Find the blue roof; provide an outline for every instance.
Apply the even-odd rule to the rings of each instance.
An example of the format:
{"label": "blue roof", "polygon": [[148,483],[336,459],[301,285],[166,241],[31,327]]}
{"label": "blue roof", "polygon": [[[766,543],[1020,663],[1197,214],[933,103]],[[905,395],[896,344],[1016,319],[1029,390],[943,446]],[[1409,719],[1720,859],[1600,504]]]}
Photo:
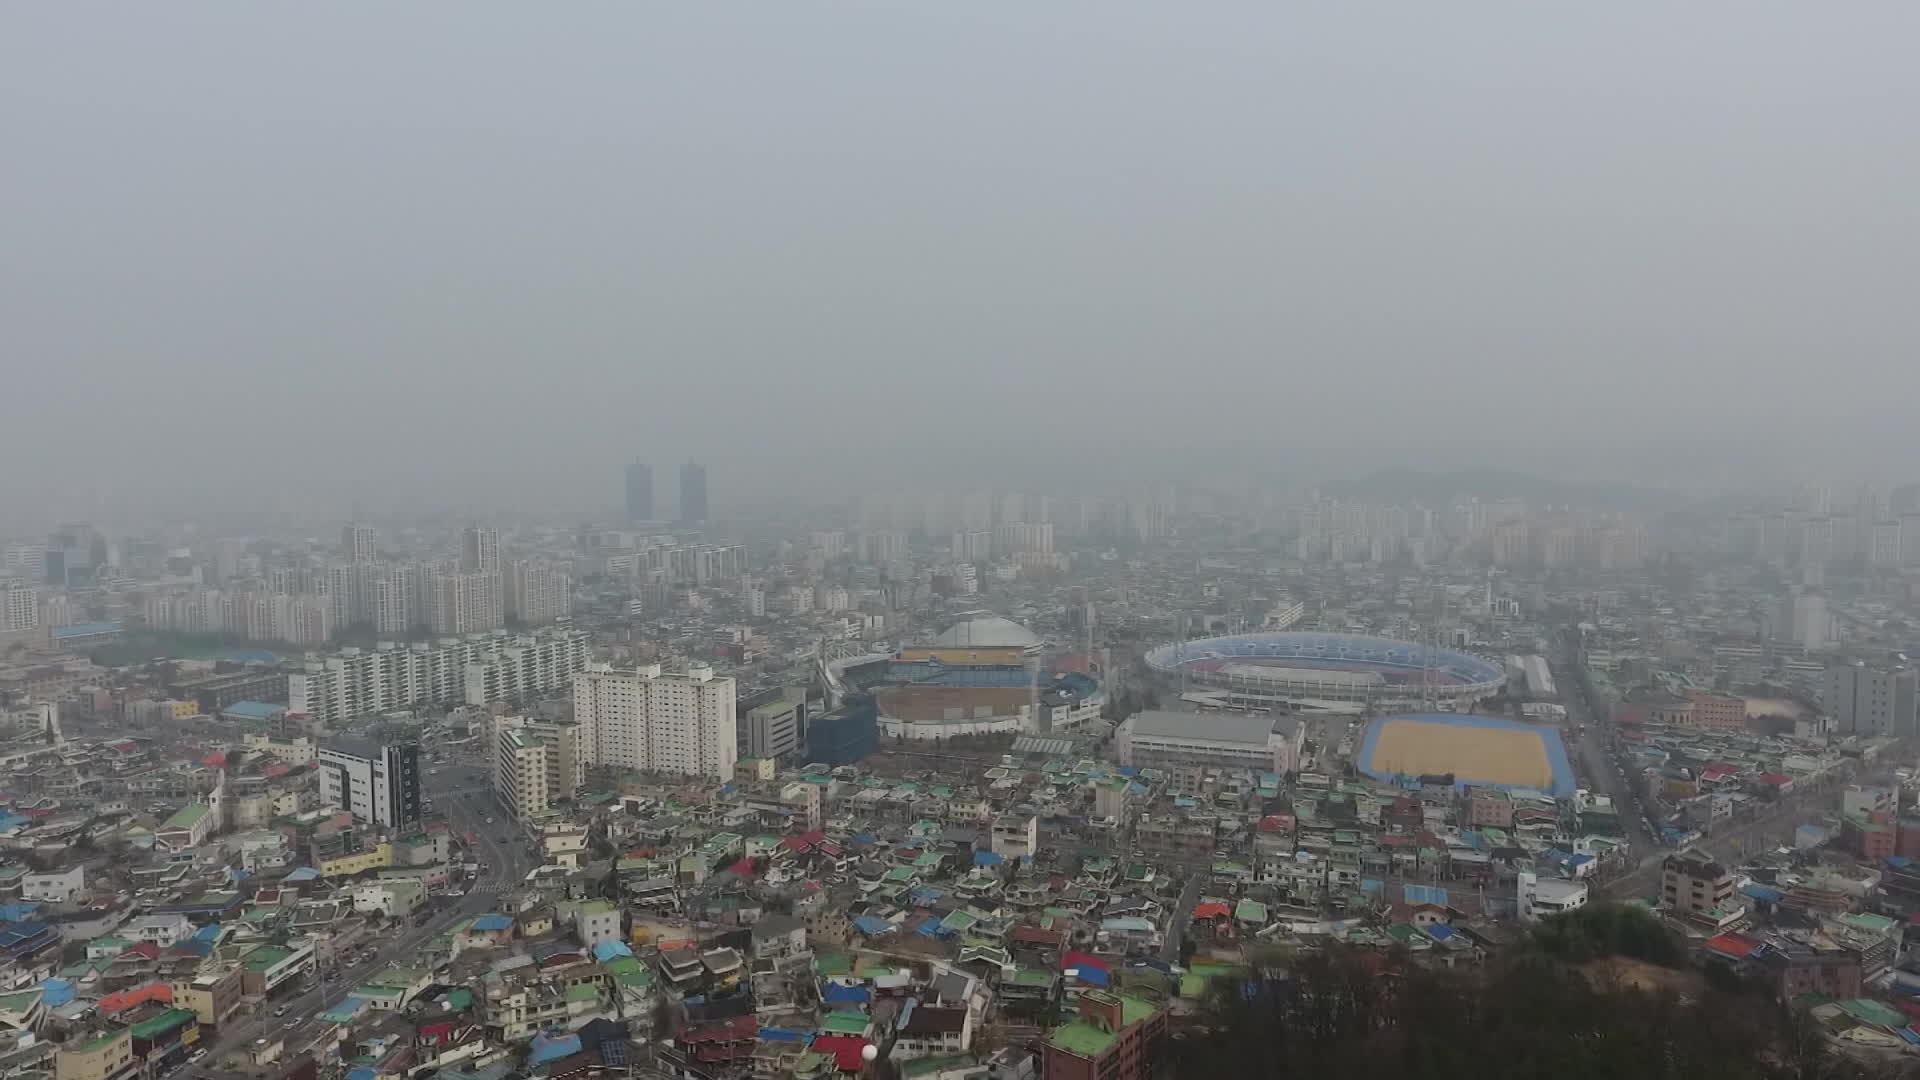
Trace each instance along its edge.
{"label": "blue roof", "polygon": [[471,928],[478,931],[489,932],[512,929],[513,921],[509,916],[496,913],[478,915],[472,922]]}
{"label": "blue roof", "polygon": [[39,905],[35,903],[9,903],[0,905],[0,921],[9,922],[20,922],[32,918],[39,911]]}
{"label": "blue roof", "polygon": [[42,920],[29,920],[0,927],[0,949],[15,947],[49,931],[52,925]]}
{"label": "blue roof", "polygon": [[221,933],[221,924],[214,922],[202,927],[193,934],[193,939],[197,941],[206,942],[216,941]]}
{"label": "blue roof", "polygon": [[1434,923],[1425,927],[1424,932],[1431,938],[1437,941],[1444,941],[1456,935],[1456,931],[1446,924]]}
{"label": "blue roof", "polygon": [[871,1001],[871,993],[865,985],[849,985],[829,982],[822,992],[822,1001],[828,1005],[851,1004],[865,1004]]}
{"label": "blue roof", "polygon": [[974,852],[974,864],[980,866],[999,865],[1004,862],[1003,856],[993,852],[984,850]]}
{"label": "blue roof", "polygon": [[378,1072],[374,1067],[360,1066],[348,1070],[346,1074],[347,1080],[376,1080]]}
{"label": "blue roof", "polygon": [[1759,884],[1749,884],[1741,887],[1740,892],[1745,896],[1753,900],[1766,903],[1780,903],[1785,895],[1779,890]]}
{"label": "blue roof", "polygon": [[855,919],[852,924],[854,929],[867,936],[876,936],[887,932],[893,928],[890,923],[875,916],[864,915]]}
{"label": "blue roof", "polygon": [[288,706],[256,701],[240,701],[226,706],[221,710],[222,714],[228,714],[247,718],[265,720],[286,711]]}
{"label": "blue roof", "polygon": [[92,622],[72,625],[53,629],[50,635],[54,638],[78,637],[119,632],[121,628],[118,624],[107,622]]}
{"label": "blue roof", "polygon": [[601,942],[593,947],[593,951],[596,961],[604,963],[619,957],[633,955],[632,950],[626,944],[616,941]]}
{"label": "blue roof", "polygon": [[261,649],[234,649],[221,654],[218,658],[224,660],[243,663],[277,663],[281,658],[273,652]]}
{"label": "blue roof", "polygon": [[60,978],[48,978],[40,984],[45,1005],[51,1008],[57,1008],[73,1000],[75,993],[72,981]]}
{"label": "blue roof", "polygon": [[284,875],[283,881],[290,882],[302,882],[314,880],[321,876],[315,868],[302,866]]}
{"label": "blue roof", "polygon": [[583,1048],[579,1034],[568,1034],[557,1036],[552,1036],[542,1033],[535,1036],[531,1042],[529,1054],[529,1064],[537,1065],[577,1053]]}
{"label": "blue roof", "polygon": [[1077,981],[1093,986],[1104,987],[1110,984],[1110,974],[1108,970],[1090,964],[1075,968]]}
{"label": "blue roof", "polygon": [[763,1041],[780,1042],[807,1042],[810,1038],[812,1033],[794,1029],[769,1027],[759,1027],[758,1038]]}

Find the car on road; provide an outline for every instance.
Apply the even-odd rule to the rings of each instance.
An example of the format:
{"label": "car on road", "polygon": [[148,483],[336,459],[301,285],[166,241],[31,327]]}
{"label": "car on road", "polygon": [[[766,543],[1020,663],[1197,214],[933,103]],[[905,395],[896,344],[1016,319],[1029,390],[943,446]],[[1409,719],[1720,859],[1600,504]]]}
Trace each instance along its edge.
{"label": "car on road", "polygon": [[275,1009],[272,1015],[277,1018],[285,1016],[289,1010],[289,1006],[283,1005]]}

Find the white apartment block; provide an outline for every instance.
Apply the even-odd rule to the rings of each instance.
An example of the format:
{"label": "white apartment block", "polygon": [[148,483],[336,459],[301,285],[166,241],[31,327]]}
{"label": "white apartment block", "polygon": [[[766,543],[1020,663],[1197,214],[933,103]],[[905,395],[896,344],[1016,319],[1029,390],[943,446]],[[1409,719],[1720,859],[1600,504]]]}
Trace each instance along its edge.
{"label": "white apartment block", "polygon": [[693,666],[686,673],[664,674],[658,664],[622,670],[596,664],[573,678],[575,719],[580,724],[586,764],[633,770],[705,776],[724,780],[732,776],[737,756],[736,690],[733,678],[716,677],[709,666]]}
{"label": "white apartment block", "polygon": [[993,548],[996,554],[1003,556],[1027,553],[1051,553],[1054,549],[1053,526],[1049,523],[1031,523],[1015,521],[1001,524],[995,528]]}
{"label": "white apartment block", "polygon": [[549,623],[571,614],[571,566],[565,563],[554,564],[544,560],[522,559],[513,562],[506,571],[506,614],[525,624]]}
{"label": "white apartment block", "polygon": [[350,523],[342,529],[342,544],[343,554],[354,563],[374,562],[376,555],[376,535],[372,526],[358,523]]}
{"label": "white apartment block", "polygon": [[496,630],[504,625],[502,575],[498,569],[479,570],[439,571],[430,576],[428,624],[433,633],[462,634]]}
{"label": "white apartment block", "polygon": [[585,782],[585,762],[581,753],[580,728],[575,722],[544,722],[514,715],[496,720],[495,757],[492,782],[497,800],[515,818],[523,821],[550,810],[557,801],[571,799]]}
{"label": "white apartment block", "polygon": [[21,633],[37,629],[40,622],[40,598],[38,589],[24,580],[16,578],[0,579],[0,633]]}
{"label": "white apartment block", "polygon": [[144,601],[143,614],[148,627],[198,633],[222,633],[258,641],[275,641],[306,645],[326,645],[339,627],[334,620],[334,605],[330,596],[308,593],[291,594],[248,590],[226,591],[194,587],[170,593],[151,595]]}
{"label": "white apartment block", "polygon": [[289,710],[324,724],[420,705],[490,704],[503,698],[472,699],[468,665],[504,665],[513,668],[511,675],[481,676],[478,688],[512,686],[517,697],[566,689],[574,673],[585,668],[591,651],[587,633],[570,629],[550,629],[523,636],[501,632],[406,645],[387,643],[373,649],[348,648],[307,663],[304,671],[289,674]]}
{"label": "white apartment block", "polygon": [[524,701],[539,695],[568,687],[574,674],[586,666],[589,651],[584,635],[538,633],[507,638],[482,658],[466,663],[463,680],[465,704],[481,706],[504,701]]}
{"label": "white apartment block", "polygon": [[44,581],[46,574],[45,564],[46,548],[44,544],[34,543],[17,543],[8,545],[0,553],[0,570],[25,577],[32,581]]}

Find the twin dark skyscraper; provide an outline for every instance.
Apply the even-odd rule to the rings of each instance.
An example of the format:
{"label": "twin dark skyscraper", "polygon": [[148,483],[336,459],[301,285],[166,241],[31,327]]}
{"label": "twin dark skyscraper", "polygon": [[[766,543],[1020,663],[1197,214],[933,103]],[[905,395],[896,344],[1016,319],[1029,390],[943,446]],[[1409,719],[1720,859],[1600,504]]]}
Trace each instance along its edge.
{"label": "twin dark skyscraper", "polygon": [[[708,520],[708,496],[706,466],[689,460],[680,467],[679,500],[679,521],[683,523],[698,523]],[[628,520],[636,522],[655,520],[653,472],[649,464],[635,461],[626,467],[626,510]]]}

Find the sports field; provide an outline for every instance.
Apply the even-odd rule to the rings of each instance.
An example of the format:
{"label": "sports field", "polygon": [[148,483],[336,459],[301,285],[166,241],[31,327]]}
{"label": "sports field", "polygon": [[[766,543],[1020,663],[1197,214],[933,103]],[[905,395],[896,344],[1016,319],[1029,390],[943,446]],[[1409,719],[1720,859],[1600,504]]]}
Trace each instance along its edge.
{"label": "sports field", "polygon": [[1453,774],[1457,784],[1537,789],[1560,797],[1572,792],[1575,779],[1557,730],[1498,718],[1453,714],[1419,714],[1379,718],[1370,725],[1359,759],[1360,770],[1375,779],[1390,780],[1404,776]]}

